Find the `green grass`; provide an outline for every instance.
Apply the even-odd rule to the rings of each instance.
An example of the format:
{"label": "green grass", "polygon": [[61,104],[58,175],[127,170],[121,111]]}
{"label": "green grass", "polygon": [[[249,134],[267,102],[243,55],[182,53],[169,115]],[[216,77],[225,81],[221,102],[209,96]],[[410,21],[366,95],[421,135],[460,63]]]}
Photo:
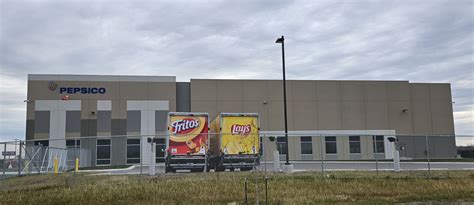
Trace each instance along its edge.
{"label": "green grass", "polygon": [[[177,204],[226,204],[231,202],[244,203],[244,182],[247,177],[249,203],[254,203],[257,197],[255,193],[256,188],[255,179],[257,179],[259,188],[258,197],[261,204],[265,201],[264,177],[263,173],[242,172],[202,173],[168,174],[155,177],[134,175],[96,176],[89,174],[79,174],[74,178],[70,172],[58,176],[44,175],[28,176],[5,180],[3,186],[4,191],[0,192],[0,204],[62,204],[69,203],[92,204],[130,203]],[[378,172],[333,172],[323,178],[319,172],[306,172],[291,174],[268,174],[268,196],[270,204],[313,204],[318,203],[325,204],[329,203],[356,204],[390,204],[402,202],[427,201],[463,201],[474,202],[474,171],[432,171],[430,175],[426,172]]]}

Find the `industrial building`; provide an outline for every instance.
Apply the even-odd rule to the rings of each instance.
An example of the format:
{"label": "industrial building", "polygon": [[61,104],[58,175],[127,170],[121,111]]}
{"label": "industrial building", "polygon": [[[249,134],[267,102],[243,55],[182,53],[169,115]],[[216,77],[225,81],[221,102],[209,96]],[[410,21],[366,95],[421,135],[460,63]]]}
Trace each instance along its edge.
{"label": "industrial building", "polygon": [[[158,162],[163,160],[164,141],[166,130],[166,117],[168,112],[205,112],[210,114],[211,120],[220,112],[256,113],[260,114],[260,126],[266,159],[271,160],[273,151],[277,149],[284,155],[284,146],[288,146],[289,160],[318,160],[322,158],[329,160],[361,160],[377,158],[391,159],[393,146],[386,138],[396,135],[399,140],[400,156],[407,159],[426,158],[426,138],[414,135],[430,135],[429,147],[431,158],[452,158],[456,156],[451,90],[449,83],[413,83],[403,81],[287,80],[288,124],[290,136],[288,145],[278,136],[284,136],[282,80],[258,80],[192,79],[188,82],[176,82],[175,76],[125,76],[103,75],[63,75],[29,74],[28,81],[26,139],[30,144],[69,149],[76,146],[81,166],[136,164],[149,162],[151,156],[147,140],[140,140],[152,135],[157,135],[162,139],[157,145],[155,156]],[[274,142],[268,140],[269,135],[277,137]]]}

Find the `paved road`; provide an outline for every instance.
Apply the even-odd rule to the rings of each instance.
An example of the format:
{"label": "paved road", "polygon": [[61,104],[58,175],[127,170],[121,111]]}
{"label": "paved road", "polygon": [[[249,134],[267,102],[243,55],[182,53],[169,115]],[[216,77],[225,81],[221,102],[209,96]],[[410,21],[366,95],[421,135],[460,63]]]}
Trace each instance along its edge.
{"label": "paved road", "polygon": [[[372,171],[379,170],[384,171],[393,170],[393,162],[377,162],[379,163],[364,161],[324,161],[324,171],[353,171],[357,170],[362,171]],[[474,173],[474,162],[431,162],[430,164],[431,170],[472,170]],[[291,162],[294,167],[294,171],[322,171],[321,167],[322,165],[320,161],[303,162]],[[131,174],[148,173],[148,166],[144,166],[141,170],[139,164],[126,170],[100,171],[93,171],[99,173],[104,172],[112,174]],[[428,170],[428,162],[401,162],[401,170]],[[261,170],[273,171],[274,165],[271,161],[266,163],[262,163],[257,169]],[[161,163],[156,165],[156,173],[164,173],[164,164]],[[282,161],[281,165],[283,165]]]}

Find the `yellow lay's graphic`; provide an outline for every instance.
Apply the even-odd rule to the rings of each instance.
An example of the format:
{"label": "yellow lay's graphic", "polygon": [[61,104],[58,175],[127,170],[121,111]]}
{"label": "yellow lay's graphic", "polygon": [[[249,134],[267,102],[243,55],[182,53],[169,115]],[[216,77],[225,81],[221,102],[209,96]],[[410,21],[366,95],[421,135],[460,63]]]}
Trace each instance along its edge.
{"label": "yellow lay's graphic", "polygon": [[259,153],[259,138],[258,117],[254,116],[226,116],[222,118],[221,124],[222,128],[221,132],[222,134],[220,150],[225,154],[255,154]]}

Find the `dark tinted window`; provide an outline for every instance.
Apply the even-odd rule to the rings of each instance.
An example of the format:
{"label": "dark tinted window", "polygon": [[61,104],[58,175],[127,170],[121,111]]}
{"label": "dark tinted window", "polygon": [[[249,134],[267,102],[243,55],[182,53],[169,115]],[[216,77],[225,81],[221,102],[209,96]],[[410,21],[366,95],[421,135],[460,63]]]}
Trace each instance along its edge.
{"label": "dark tinted window", "polygon": [[305,136],[307,137],[301,137],[301,142],[312,142],[312,137],[311,137]]}
{"label": "dark tinted window", "polygon": [[140,144],[140,139],[127,139],[127,144]]}
{"label": "dark tinted window", "polygon": [[286,155],[287,145],[285,141],[285,137],[277,137],[277,141],[276,146],[277,144],[277,150],[278,150],[280,154]]}
{"label": "dark tinted window", "polygon": [[97,157],[98,161],[100,159],[110,159],[110,146],[97,146]]}
{"label": "dark tinted window", "polygon": [[374,153],[384,153],[384,136],[374,136],[374,140],[375,139],[373,144],[374,148]]}
{"label": "dark tinted window", "polygon": [[299,138],[301,139],[301,154],[313,154],[312,145],[312,137],[303,137]]}
{"label": "dark tinted window", "polygon": [[360,136],[349,136],[350,153],[361,153],[360,138]]}
{"label": "dark tinted window", "polygon": [[360,141],[360,136],[349,136],[349,141]]}
{"label": "dark tinted window", "polygon": [[337,148],[336,137],[332,136],[327,136],[329,137],[325,137],[325,142],[326,154],[336,154],[337,152]]}
{"label": "dark tinted window", "polygon": [[97,145],[110,145],[110,140],[108,139],[100,139],[102,140],[97,140]]}
{"label": "dark tinted window", "polygon": [[77,148],[80,144],[80,140],[66,140],[66,146],[68,146],[72,147],[77,146]]}

